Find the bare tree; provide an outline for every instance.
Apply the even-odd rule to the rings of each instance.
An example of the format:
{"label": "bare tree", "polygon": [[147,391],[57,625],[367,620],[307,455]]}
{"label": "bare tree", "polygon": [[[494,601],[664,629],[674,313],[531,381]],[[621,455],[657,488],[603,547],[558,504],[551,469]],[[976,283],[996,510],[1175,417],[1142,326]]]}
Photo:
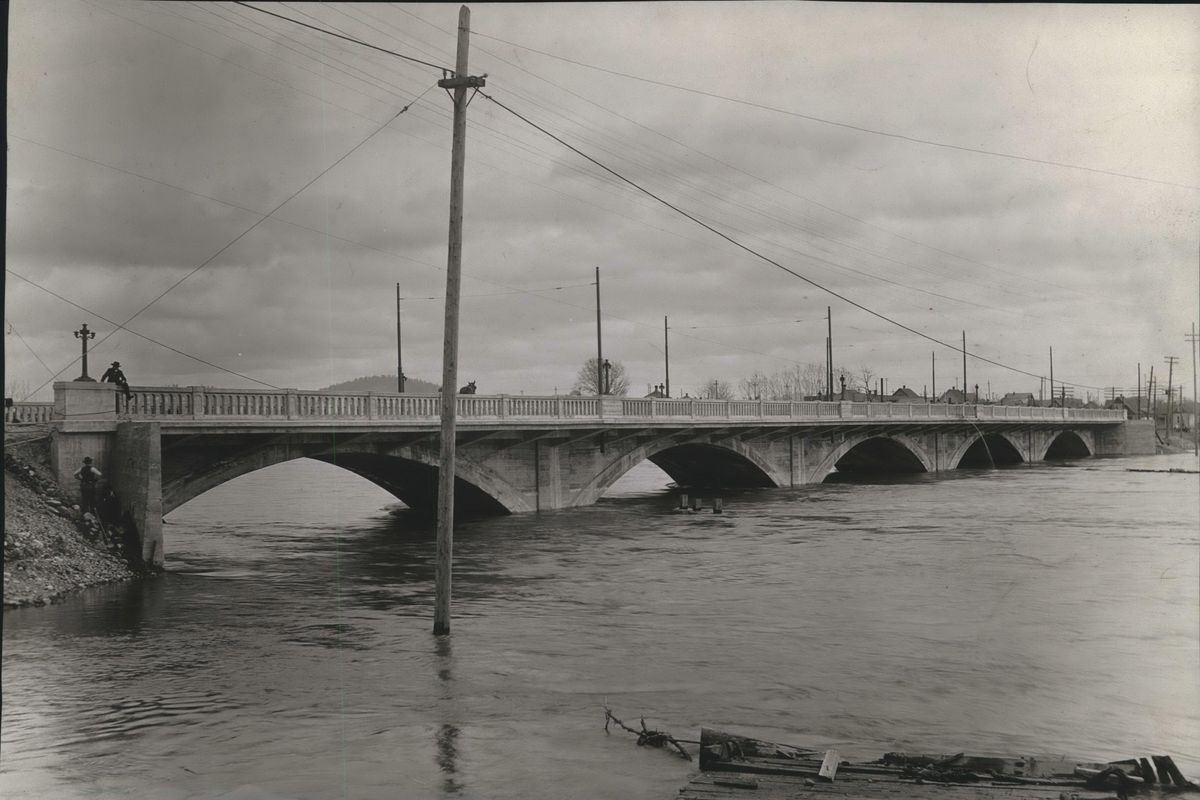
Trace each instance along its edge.
{"label": "bare tree", "polygon": [[751,376],[741,379],[739,386],[741,396],[747,399],[761,399],[765,398],[769,390],[770,378],[761,372],[755,371]]}
{"label": "bare tree", "polygon": [[875,387],[872,381],[875,376],[875,372],[871,367],[864,365],[860,365],[856,374],[861,383],[863,391],[870,395],[873,391]]}
{"label": "bare tree", "polygon": [[591,357],[585,361],[577,376],[573,391],[583,395],[594,395],[605,394],[623,396],[628,394],[629,380],[624,367],[620,362],[605,360],[608,365],[606,392],[600,391],[598,380],[603,369],[598,372],[596,357]]}
{"label": "bare tree", "polygon": [[701,397],[705,399],[728,400],[734,399],[735,394],[730,384],[726,381],[714,378],[705,382],[701,391]]}
{"label": "bare tree", "polygon": [[751,399],[782,400],[802,400],[806,397],[820,397],[826,393],[826,369],[824,364],[818,363],[796,364],[768,375],[757,371],[750,376],[741,380],[739,386],[742,396]]}

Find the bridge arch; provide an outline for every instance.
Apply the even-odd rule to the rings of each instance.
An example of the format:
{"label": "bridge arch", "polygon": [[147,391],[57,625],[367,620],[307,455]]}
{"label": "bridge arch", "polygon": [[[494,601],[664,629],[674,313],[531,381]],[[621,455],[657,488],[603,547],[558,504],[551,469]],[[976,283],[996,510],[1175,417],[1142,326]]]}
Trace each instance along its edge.
{"label": "bridge arch", "polygon": [[822,482],[836,471],[867,473],[908,472],[933,472],[937,470],[934,461],[920,444],[906,435],[867,434],[848,438],[836,446],[820,461],[811,474],[811,482]]}
{"label": "bridge arch", "polygon": [[1093,435],[1090,431],[1065,430],[1046,438],[1045,448],[1040,455],[1040,460],[1050,460],[1084,458],[1091,457],[1096,451]]}
{"label": "bridge arch", "polygon": [[950,469],[969,467],[987,467],[1027,463],[1031,460],[1026,443],[1015,437],[1004,432],[981,433],[967,440],[948,456],[945,462]]}
{"label": "bridge arch", "polygon": [[[437,464],[438,454],[427,448],[399,447],[387,449],[345,447],[295,447],[284,444],[269,444],[246,448],[217,460],[176,459],[182,463],[173,464],[170,453],[164,453],[163,476],[163,513],[166,514],[207,491],[240,476],[277,464],[306,457],[350,471],[376,484],[413,508],[432,511],[436,504],[438,472]],[[483,467],[468,456],[459,455],[456,459],[456,510],[466,513],[515,513],[535,510],[524,495],[492,470]]]}
{"label": "bridge arch", "polygon": [[614,454],[613,458],[601,468],[595,478],[579,489],[571,505],[590,505],[600,498],[609,487],[636,465],[648,459],[681,485],[712,485],[727,488],[777,487],[788,485],[788,476],[780,474],[776,466],[765,459],[757,450],[736,438],[714,442],[703,440],[681,442],[669,437],[663,437]]}

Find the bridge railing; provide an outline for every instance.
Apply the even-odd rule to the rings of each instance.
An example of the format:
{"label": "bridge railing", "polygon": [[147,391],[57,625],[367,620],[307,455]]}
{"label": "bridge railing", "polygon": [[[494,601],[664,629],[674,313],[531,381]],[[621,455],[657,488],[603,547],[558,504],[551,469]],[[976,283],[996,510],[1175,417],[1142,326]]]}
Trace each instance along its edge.
{"label": "bridge railing", "polygon": [[[563,396],[456,395],[457,413],[462,419],[667,419],[856,420],[938,420],[1123,421],[1125,412],[1118,410],[916,403],[736,400]],[[426,420],[439,418],[441,396],[382,393],[333,393],[293,390],[232,390],[203,387],[131,387],[132,396],[127,406],[120,399],[122,414],[135,419],[249,419],[267,420],[342,419],[370,420]],[[54,404],[26,403],[15,405],[22,421],[50,421]]]}
{"label": "bridge railing", "polygon": [[10,407],[5,407],[4,418],[5,424],[49,423],[53,419],[54,402],[16,402]]}

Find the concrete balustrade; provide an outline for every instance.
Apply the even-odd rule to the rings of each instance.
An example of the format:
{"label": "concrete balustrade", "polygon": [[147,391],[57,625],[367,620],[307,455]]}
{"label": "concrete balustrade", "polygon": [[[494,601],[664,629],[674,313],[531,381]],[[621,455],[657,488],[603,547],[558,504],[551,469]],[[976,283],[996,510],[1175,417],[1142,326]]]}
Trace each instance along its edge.
{"label": "concrete balustrade", "polygon": [[[1125,413],[1119,410],[976,405],[908,404],[877,402],[727,400],[561,396],[460,395],[456,397],[458,415],[465,419],[668,419],[672,418],[795,421],[848,419],[933,420],[999,420],[1123,422]],[[319,393],[310,391],[228,390],[203,387],[136,387],[124,419],[196,418],[291,419],[367,419],[380,420],[431,419],[440,416],[440,397],[436,395]],[[46,404],[19,404],[44,417]]]}

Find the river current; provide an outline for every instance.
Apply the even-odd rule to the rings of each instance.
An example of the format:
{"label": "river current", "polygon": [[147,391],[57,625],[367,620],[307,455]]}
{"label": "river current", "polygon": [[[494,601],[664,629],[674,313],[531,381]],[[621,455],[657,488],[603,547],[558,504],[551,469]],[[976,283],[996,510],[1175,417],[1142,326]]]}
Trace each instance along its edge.
{"label": "river current", "polygon": [[681,513],[663,475],[649,464],[636,468],[593,508],[459,522],[456,533],[452,635],[432,636],[433,527],[357,476],[309,460],[280,465],[221,486],[172,513],[164,525],[169,572],[146,582],[89,590],[54,606],[4,612],[0,795],[6,798],[110,798],[265,800],[281,798],[671,798],[695,766],[604,728],[604,703],[622,718],[695,740],[702,725],[868,758],[888,752],[1068,753],[1098,760],[1168,752],[1191,775],[1200,774],[1200,489],[1196,474],[1129,471],[1197,467],[1191,455],[1074,462],[724,494],[725,514]]}

